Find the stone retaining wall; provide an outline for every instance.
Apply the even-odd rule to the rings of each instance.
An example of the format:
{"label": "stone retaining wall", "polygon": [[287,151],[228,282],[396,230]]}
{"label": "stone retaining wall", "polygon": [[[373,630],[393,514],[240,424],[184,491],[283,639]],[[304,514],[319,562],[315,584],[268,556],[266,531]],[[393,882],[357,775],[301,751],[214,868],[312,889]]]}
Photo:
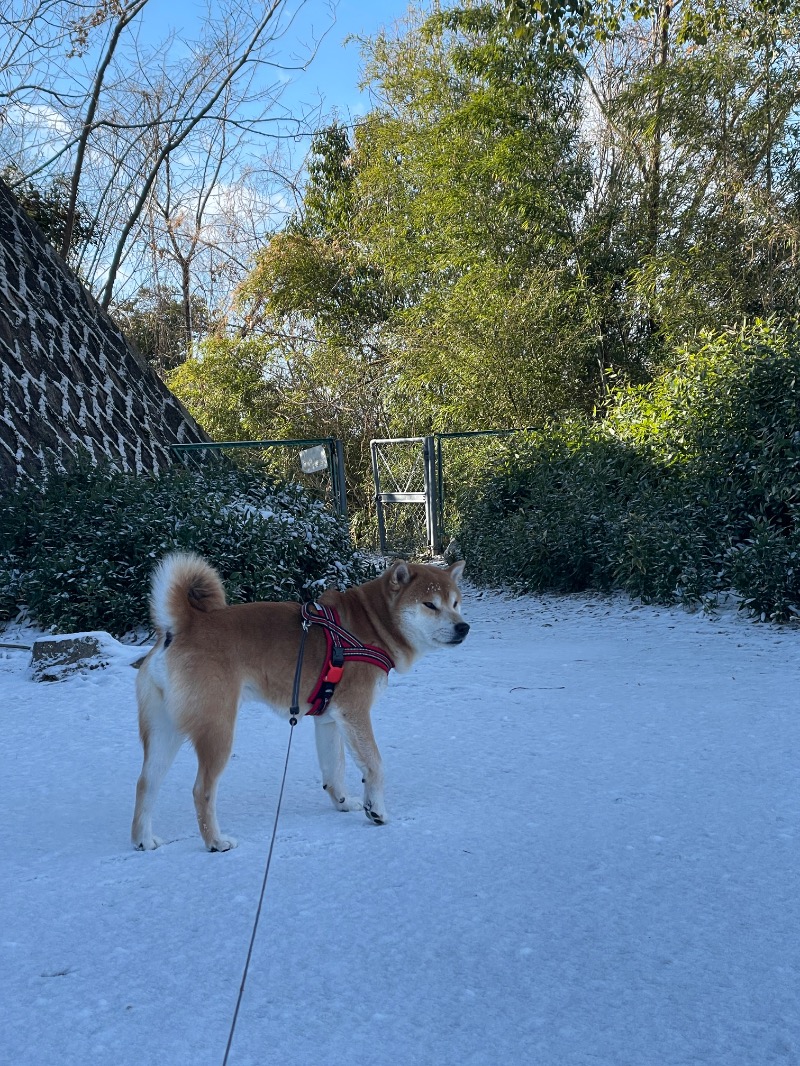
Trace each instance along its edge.
{"label": "stone retaining wall", "polygon": [[105,458],[120,470],[157,473],[174,460],[169,444],[201,442],[209,439],[72,273],[0,181],[0,486],[11,484],[21,475],[39,477],[49,457],[67,458],[85,448],[96,462]]}

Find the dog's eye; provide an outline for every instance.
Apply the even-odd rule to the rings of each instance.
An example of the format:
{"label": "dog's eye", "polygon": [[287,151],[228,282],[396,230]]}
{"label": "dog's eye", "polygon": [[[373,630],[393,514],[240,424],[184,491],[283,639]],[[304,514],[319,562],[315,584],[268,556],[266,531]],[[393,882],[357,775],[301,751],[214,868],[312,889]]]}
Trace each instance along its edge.
{"label": "dog's eye", "polygon": [[423,606],[433,611],[438,611],[439,609],[434,603],[430,602],[423,602]]}

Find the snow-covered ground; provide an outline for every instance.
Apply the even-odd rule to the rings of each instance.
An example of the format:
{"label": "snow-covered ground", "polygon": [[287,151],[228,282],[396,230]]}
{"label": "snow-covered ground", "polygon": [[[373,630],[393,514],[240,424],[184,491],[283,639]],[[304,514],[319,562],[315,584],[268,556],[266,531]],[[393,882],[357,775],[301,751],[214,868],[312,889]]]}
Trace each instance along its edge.
{"label": "snow-covered ground", "polygon": [[[716,1066],[800,1063],[800,634],[725,615],[717,619],[615,599],[508,599],[471,592],[464,611],[474,628],[464,646],[424,659],[409,676],[393,677],[374,717],[387,775],[390,825],[375,828],[360,814],[335,813],[320,787],[311,722],[298,725],[264,907],[229,1066]],[[1,1060],[15,1066],[218,1066],[222,1062],[263,873],[290,727],[255,704],[242,708],[234,755],[220,789],[220,823],[240,841],[233,853],[208,854],[197,833],[192,804],[193,756],[184,748],[163,787],[154,827],[169,843],[153,853],[134,853],[127,839],[140,760],[131,669],[122,654],[109,668],[50,684],[31,681],[27,654],[0,650],[0,806],[5,826],[1,881],[0,1001],[3,1005]]]}

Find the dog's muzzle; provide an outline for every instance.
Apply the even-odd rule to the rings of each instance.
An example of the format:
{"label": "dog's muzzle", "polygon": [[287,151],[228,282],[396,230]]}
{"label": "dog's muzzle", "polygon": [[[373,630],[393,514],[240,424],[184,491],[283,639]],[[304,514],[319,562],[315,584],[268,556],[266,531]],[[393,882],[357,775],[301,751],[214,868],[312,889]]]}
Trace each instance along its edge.
{"label": "dog's muzzle", "polygon": [[453,639],[448,643],[455,644],[459,644],[463,642],[470,629],[469,623],[461,622],[454,625],[454,634]]}

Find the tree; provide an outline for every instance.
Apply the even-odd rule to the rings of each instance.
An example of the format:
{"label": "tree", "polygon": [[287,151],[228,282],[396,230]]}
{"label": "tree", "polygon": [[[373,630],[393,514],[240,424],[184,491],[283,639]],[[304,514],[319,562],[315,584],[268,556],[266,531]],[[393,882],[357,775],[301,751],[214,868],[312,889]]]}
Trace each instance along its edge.
{"label": "tree", "polygon": [[[192,355],[192,333],[187,332],[186,294],[163,289],[152,290],[144,286],[133,297],[112,306],[111,313],[114,320],[137,349],[163,378]],[[192,329],[198,333],[207,334],[213,330],[209,309],[199,296],[190,294]]]}
{"label": "tree", "polygon": [[575,62],[519,40],[509,29],[496,6],[486,2],[432,16],[395,41],[383,34],[367,46],[367,73],[376,104],[357,133],[357,145],[364,162],[359,181],[364,228],[375,258],[407,298],[394,323],[400,393],[416,397],[417,428],[467,429],[478,423],[489,427],[538,421],[568,406],[592,404],[602,381],[599,328],[582,277],[583,263],[573,227],[590,183],[580,136],[582,108]]}
{"label": "tree", "polygon": [[275,432],[281,395],[278,377],[268,372],[279,357],[261,341],[215,339],[204,342],[200,355],[188,359],[166,376],[166,381],[213,439],[225,441],[269,439],[280,434]]}
{"label": "tree", "polygon": [[603,413],[620,381],[645,382],[674,358],[676,346],[707,325],[718,329],[770,311],[788,318],[800,312],[796,255],[798,240],[800,57],[800,2],[780,0],[779,18],[764,0],[691,0],[497,3],[486,0],[411,18],[401,32],[362,42],[373,106],[353,130],[335,125],[319,132],[309,159],[301,207],[289,223],[273,232],[239,291],[242,334],[261,346],[263,375],[280,393],[271,424],[295,435],[340,435],[363,468],[368,437],[540,424],[569,412]]}
{"label": "tree", "polygon": [[609,242],[625,254],[617,256],[616,279],[610,290],[618,319],[626,324],[627,344],[640,348],[646,364],[657,364],[672,342],[687,340],[698,328],[736,322],[744,316],[777,312],[789,316],[798,313],[797,273],[794,267],[797,229],[798,151],[797,146],[800,64],[795,42],[800,28],[800,5],[794,0],[657,0],[614,0],[592,5],[579,0],[513,0],[505,5],[507,18],[523,36],[574,56],[598,111],[594,143],[612,151],[615,163],[606,176],[596,169],[596,219],[607,219]]}
{"label": "tree", "polygon": [[[58,174],[39,184],[26,178],[12,165],[7,165],[0,173],[0,179],[8,185],[13,185],[20,205],[37,224],[54,247],[59,248],[66,259],[70,261],[78,249],[93,240],[93,231],[88,216],[87,208],[79,202],[75,205],[70,204],[68,176]],[[70,238],[65,248],[64,238],[69,225]]]}
{"label": "tree", "polygon": [[[212,191],[242,168],[243,155],[257,156],[259,148],[294,120],[278,106],[286,70],[298,69],[303,63],[281,61],[278,47],[298,9],[280,0],[255,9],[239,0],[217,0],[195,41],[184,39],[180,50],[171,50],[169,39],[157,46],[144,45],[138,31],[147,13],[147,0],[97,0],[91,4],[68,0],[21,0],[19,14],[0,16],[5,50],[0,68],[0,105],[5,121],[0,128],[0,157],[14,163],[23,182],[54,172],[70,176],[62,244],[74,248],[76,264],[105,307],[110,307],[122,284],[134,291],[146,282],[151,288],[163,287],[164,279],[142,277],[143,264],[152,265],[152,221],[164,215],[151,205],[160,196],[168,166],[173,190],[179,169],[183,190],[193,185],[208,226]],[[79,200],[87,208],[93,243],[79,242],[72,235]],[[175,230],[175,217],[165,218],[160,236],[167,244]]]}
{"label": "tree", "polygon": [[584,288],[571,222],[589,183],[577,133],[581,110],[573,62],[515,46],[496,9],[484,4],[466,11],[422,19],[396,40],[383,35],[367,45],[367,71],[376,104],[352,137],[338,125],[321,131],[313,143],[301,213],[271,239],[239,292],[248,329],[286,344],[292,366],[302,359],[305,379],[342,381],[368,400],[367,411],[338,389],[338,403],[358,419],[348,432],[413,433],[487,425],[525,424],[572,404],[592,404],[603,377],[597,327]]}

